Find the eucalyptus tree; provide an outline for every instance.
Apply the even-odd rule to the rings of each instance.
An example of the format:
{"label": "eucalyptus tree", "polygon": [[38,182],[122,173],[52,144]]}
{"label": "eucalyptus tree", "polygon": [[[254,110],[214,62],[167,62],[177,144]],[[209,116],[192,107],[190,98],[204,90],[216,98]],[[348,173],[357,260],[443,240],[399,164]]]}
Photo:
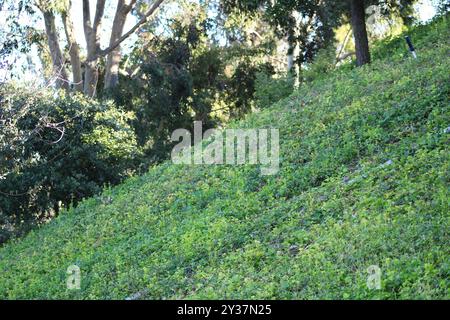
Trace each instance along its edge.
{"label": "eucalyptus tree", "polygon": [[[82,92],[86,95],[92,97],[96,95],[99,75],[99,63],[102,58],[106,59],[104,88],[112,88],[117,84],[118,80],[119,65],[121,60],[120,45],[148,21],[155,13],[165,0],[155,0],[149,3],[136,0],[117,0],[116,8],[112,24],[108,47],[101,48],[101,41],[100,28],[105,15],[106,0],[96,0],[95,11],[91,16],[90,0],[82,0],[82,22],[84,33],[86,53],[83,62],[80,53],[80,47],[75,37],[73,17],[71,15],[72,4],[71,0],[57,0],[51,1],[35,0],[35,5],[39,8],[43,15],[48,46],[52,59],[53,69],[57,79],[56,83],[58,87],[69,89],[69,81],[64,58],[60,45],[61,36],[58,32],[55,21],[57,16],[61,16],[64,28],[64,36],[69,48],[70,66],[72,75],[73,89]],[[138,7],[148,7],[140,14],[139,19],[128,31],[124,33],[124,28],[126,20],[131,11]]]}

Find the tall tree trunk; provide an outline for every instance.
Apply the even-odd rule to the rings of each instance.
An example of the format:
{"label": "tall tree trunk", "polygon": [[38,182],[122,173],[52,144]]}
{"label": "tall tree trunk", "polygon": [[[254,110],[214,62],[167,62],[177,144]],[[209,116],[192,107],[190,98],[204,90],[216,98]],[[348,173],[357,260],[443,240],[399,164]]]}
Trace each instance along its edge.
{"label": "tall tree trunk", "polygon": [[87,50],[87,57],[85,63],[84,86],[84,94],[89,97],[95,97],[96,93],[99,72],[98,74],[98,45],[96,39],[96,35],[92,32],[90,32],[88,37],[86,41],[87,45],[86,44]]}
{"label": "tall tree trunk", "polygon": [[73,23],[70,16],[70,11],[71,3],[69,0],[69,7],[66,12],[62,13],[62,18],[66,36],[67,42],[69,46],[69,52],[71,63],[73,79],[73,85],[74,90],[79,92],[83,92],[83,84],[81,63],[79,51],[80,51],[78,43],[76,41]]}
{"label": "tall tree trunk", "polygon": [[287,34],[287,38],[286,40],[288,45],[287,56],[287,69],[288,73],[290,73],[294,74],[295,72],[295,49],[297,45],[295,37],[296,37],[296,30],[298,22],[294,13],[293,13],[288,16],[288,20],[290,24]]}
{"label": "tall tree trunk", "polygon": [[[95,17],[93,23],[91,24],[89,0],[83,0],[83,25],[87,46],[87,56],[85,64],[84,91],[85,95],[92,97],[95,96],[98,79],[98,62],[101,57],[108,55],[117,49],[124,40],[125,40],[148,21],[148,20],[165,0],[155,0],[148,10],[144,13],[142,17],[129,31],[115,39],[116,36],[112,37],[114,39],[106,49],[102,50],[100,47],[100,41],[98,31],[104,11],[105,5],[105,0],[97,0]],[[120,55],[115,54],[115,59],[111,59],[111,64],[115,63],[117,67],[120,60]],[[126,0],[126,2],[129,6],[127,13],[131,10],[132,5],[137,1],[135,0]],[[112,26],[117,31],[116,34],[121,34],[123,30],[123,26],[120,28]],[[120,24],[124,25],[125,20]],[[113,67],[111,71],[115,71]]]}
{"label": "tall tree trunk", "polygon": [[[85,71],[84,84],[83,91],[86,96],[91,97],[93,97],[97,94],[96,89],[98,81],[98,62],[97,58],[92,58],[92,56],[90,56],[92,60],[88,61],[85,62]],[[89,59],[89,54],[88,57]]]}
{"label": "tall tree trunk", "polygon": [[83,24],[87,47],[87,56],[85,64],[84,90],[84,94],[90,97],[94,97],[96,94],[98,79],[98,65],[100,46],[100,40],[98,32],[104,12],[105,4],[105,0],[97,0],[95,16],[93,23],[91,25],[90,9],[88,0],[83,0]]}
{"label": "tall tree trunk", "polygon": [[287,61],[287,69],[288,73],[294,73],[295,71],[294,67],[295,65],[295,59],[294,55],[295,47],[293,43],[288,40],[288,44]]}
{"label": "tall tree trunk", "polygon": [[[119,0],[118,2],[116,11],[113,23],[109,45],[111,45],[121,38],[122,35],[127,16],[130,11],[135,0]],[[107,89],[112,88],[116,86],[118,82],[119,66],[121,58],[120,46],[118,46],[107,55],[107,60],[106,64],[104,88]]]}
{"label": "tall tree trunk", "polygon": [[62,53],[59,45],[59,41],[57,32],[55,24],[55,17],[52,11],[44,10],[43,13],[47,38],[53,66],[53,72],[56,79],[55,83],[57,88],[63,88],[67,90],[69,89],[67,72],[64,65],[64,61]]}
{"label": "tall tree trunk", "polygon": [[371,62],[370,54],[366,27],[365,20],[365,7],[364,0],[351,0],[351,22],[354,36],[355,44],[355,48],[357,61],[357,65],[360,66]]}

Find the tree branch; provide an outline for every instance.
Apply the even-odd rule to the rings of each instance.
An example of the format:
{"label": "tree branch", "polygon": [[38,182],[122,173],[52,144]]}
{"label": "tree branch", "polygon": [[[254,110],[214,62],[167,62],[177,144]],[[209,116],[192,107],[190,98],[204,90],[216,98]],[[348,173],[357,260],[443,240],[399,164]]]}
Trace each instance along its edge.
{"label": "tree branch", "polygon": [[133,7],[137,0],[130,0],[132,1],[128,4],[124,4],[123,6],[125,11],[126,10],[127,12],[131,11],[132,7]]}
{"label": "tree branch", "polygon": [[338,54],[335,62],[335,66],[337,66],[337,64],[342,60],[346,58],[341,59],[341,56],[344,49],[347,44],[349,37],[350,34],[352,30],[352,29],[351,25],[350,27],[346,34],[343,42],[340,48],[340,50]]}
{"label": "tree branch", "polygon": [[66,37],[67,42],[69,45],[69,53],[71,62],[73,79],[74,89],[78,91],[82,92],[83,88],[83,84],[81,64],[80,55],[80,49],[75,37],[74,28],[72,19],[70,15],[71,1],[69,0],[67,10],[61,13],[62,20]]}
{"label": "tree branch", "polygon": [[93,29],[92,27],[95,36],[98,32],[98,28],[101,22],[101,20],[104,14],[105,2],[105,0],[97,0],[95,18],[94,17]]}
{"label": "tree branch", "polygon": [[83,0],[83,25],[86,41],[88,42],[92,33],[92,28],[90,19],[90,13],[89,0]]}
{"label": "tree branch", "polygon": [[154,13],[163,2],[165,0],[156,0],[150,8],[138,22],[127,32],[123,35],[116,41],[107,48],[103,50],[99,50],[99,56],[103,56],[108,54],[116,48],[139,28],[145,23],[147,22],[149,17]]}

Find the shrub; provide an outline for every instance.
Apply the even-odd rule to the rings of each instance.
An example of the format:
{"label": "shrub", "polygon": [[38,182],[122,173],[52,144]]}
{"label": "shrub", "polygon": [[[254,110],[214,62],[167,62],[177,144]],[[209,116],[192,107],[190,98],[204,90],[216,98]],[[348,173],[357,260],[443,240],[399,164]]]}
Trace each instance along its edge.
{"label": "shrub", "polygon": [[256,80],[256,89],[255,94],[256,106],[262,109],[270,107],[271,105],[288,96],[293,92],[294,88],[294,77],[290,75],[283,76],[276,78],[266,73],[258,73]]}
{"label": "shrub", "polygon": [[336,50],[334,46],[331,46],[326,48],[321,49],[317,54],[313,62],[307,65],[305,69],[302,73],[303,80],[307,82],[311,82],[314,80],[327,75],[331,71],[335,69],[336,65]]}
{"label": "shrub", "polygon": [[0,243],[13,235],[23,233],[32,226],[57,213],[62,205],[68,205],[99,192],[103,184],[117,184],[128,174],[132,164],[132,160],[138,153],[135,136],[128,122],[133,118],[133,114],[120,111],[111,103],[100,103],[78,96],[64,96],[60,94],[53,95],[49,92],[36,93],[19,88],[2,86],[0,93]]}
{"label": "shrub", "polygon": [[231,116],[234,118],[241,118],[246,114],[251,111],[255,98],[258,73],[269,77],[275,72],[272,65],[268,63],[254,63],[247,57],[238,63],[230,80],[229,87],[229,96],[227,100],[228,103],[233,106],[231,112]]}

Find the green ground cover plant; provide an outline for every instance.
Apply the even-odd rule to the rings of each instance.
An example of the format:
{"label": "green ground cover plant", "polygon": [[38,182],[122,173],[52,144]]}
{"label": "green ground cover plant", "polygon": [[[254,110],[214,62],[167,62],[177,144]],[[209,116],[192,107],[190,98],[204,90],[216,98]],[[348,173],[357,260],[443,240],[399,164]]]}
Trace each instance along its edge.
{"label": "green ground cover plant", "polygon": [[[257,166],[216,166],[174,165],[168,162],[152,167],[146,175],[130,178],[123,183],[62,212],[58,218],[31,232],[23,239],[10,242],[0,249],[0,298],[124,299],[137,293],[144,299],[450,299],[449,221],[450,171],[449,44],[450,28],[446,19],[441,18],[428,25],[418,27],[409,33],[417,47],[418,59],[410,57],[402,37],[378,44],[372,64],[359,68],[341,68],[304,86],[271,107],[249,115],[245,120],[232,123],[231,128],[280,128],[280,172],[275,176],[261,176]],[[75,264],[81,268],[81,290],[67,290],[67,267]],[[371,289],[367,287],[368,267],[379,266],[381,273],[381,289]]]}

